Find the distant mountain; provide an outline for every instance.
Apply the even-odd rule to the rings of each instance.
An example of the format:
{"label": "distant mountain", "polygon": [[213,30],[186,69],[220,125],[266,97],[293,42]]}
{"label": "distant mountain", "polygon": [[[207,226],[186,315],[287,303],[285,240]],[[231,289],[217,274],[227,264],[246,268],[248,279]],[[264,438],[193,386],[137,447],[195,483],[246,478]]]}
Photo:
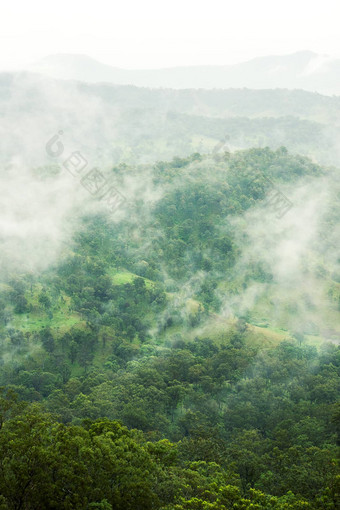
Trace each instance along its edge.
{"label": "distant mountain", "polygon": [[235,65],[219,66],[201,66],[179,67],[151,70],[129,70],[112,67],[101,63],[85,55],[79,55],[59,54],[48,56],[31,66],[28,70],[44,74],[54,78],[76,80],[94,83],[107,82],[122,85],[132,85],[148,87],[160,87],[180,89],[185,88],[237,88],[270,89],[277,88],[300,89],[331,95],[340,95],[340,59],[332,59],[326,56],[321,56],[309,51],[305,51],[283,56],[265,56]]}

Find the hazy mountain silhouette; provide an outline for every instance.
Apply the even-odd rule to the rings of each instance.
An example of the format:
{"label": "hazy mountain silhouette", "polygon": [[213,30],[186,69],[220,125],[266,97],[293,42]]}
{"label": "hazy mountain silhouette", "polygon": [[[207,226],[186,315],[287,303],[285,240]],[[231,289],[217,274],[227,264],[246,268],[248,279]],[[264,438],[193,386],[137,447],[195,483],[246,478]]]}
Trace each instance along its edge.
{"label": "hazy mountain silhouette", "polygon": [[97,83],[104,82],[150,87],[189,88],[239,88],[266,89],[277,88],[302,89],[327,94],[340,94],[340,59],[332,59],[326,56],[321,56],[309,51],[305,51],[283,56],[270,56],[260,57],[237,65],[215,66],[193,66],[146,70],[132,70],[116,68],[101,63],[85,55],[59,54],[48,56],[30,67],[29,70],[48,75],[55,78],[68,79]]}

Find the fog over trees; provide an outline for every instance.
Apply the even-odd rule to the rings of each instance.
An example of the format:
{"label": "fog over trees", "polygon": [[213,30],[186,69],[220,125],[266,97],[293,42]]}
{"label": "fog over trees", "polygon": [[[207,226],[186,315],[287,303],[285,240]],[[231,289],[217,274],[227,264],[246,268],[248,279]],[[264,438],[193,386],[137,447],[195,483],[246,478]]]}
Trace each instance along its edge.
{"label": "fog over trees", "polygon": [[[129,66],[129,42],[119,35],[118,19],[130,34],[121,6],[113,18],[109,6],[102,11],[103,41],[107,41],[105,13],[116,27],[126,65],[111,65],[115,52],[108,46],[105,65],[98,49],[101,33],[92,28],[93,52],[86,52],[87,31],[103,3],[92,9],[84,4],[77,18],[72,5],[64,14],[66,35],[70,20],[78,21],[76,47],[70,34],[66,51],[51,52],[51,43],[60,11],[50,21],[33,1],[26,23],[31,29],[37,20],[44,20],[46,55],[11,71],[0,63],[0,292],[0,510],[251,510],[329,510],[339,508],[339,408],[340,270],[339,266],[340,60],[317,51],[269,51],[279,41],[264,23],[257,26],[268,38],[268,54],[218,65],[197,57],[190,65],[169,65],[170,53],[154,67]],[[188,47],[180,34],[189,9],[184,5],[178,25],[178,63]],[[166,48],[168,24],[151,30],[158,51]],[[212,29],[207,21],[201,43],[206,40],[208,54],[213,51]],[[36,54],[32,33],[22,54]],[[137,42],[141,29],[134,22],[140,7],[130,13]],[[296,7],[295,15],[313,16],[314,6],[308,12]],[[293,18],[290,35],[294,44],[298,41]],[[190,14],[196,22],[203,11],[200,6]],[[252,7],[243,15],[249,31]],[[188,24],[188,37],[194,37],[195,24]],[[329,42],[334,27],[329,15]],[[230,16],[241,14],[236,5]],[[164,37],[155,34],[163,27]]]}

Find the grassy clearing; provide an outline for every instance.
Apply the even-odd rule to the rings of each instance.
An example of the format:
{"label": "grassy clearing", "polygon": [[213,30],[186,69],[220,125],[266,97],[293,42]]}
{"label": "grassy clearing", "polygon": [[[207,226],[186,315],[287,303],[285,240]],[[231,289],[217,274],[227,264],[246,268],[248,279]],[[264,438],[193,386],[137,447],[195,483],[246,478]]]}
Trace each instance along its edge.
{"label": "grassy clearing", "polygon": [[31,333],[38,331],[44,328],[49,327],[61,334],[63,334],[76,324],[82,324],[83,322],[79,314],[70,309],[70,305],[71,299],[64,294],[60,296],[52,308],[50,314],[45,310],[43,308],[39,302],[39,295],[42,289],[42,285],[38,284],[33,287],[32,292],[27,292],[25,296],[31,311],[27,313],[19,314],[14,314],[13,318],[10,325],[16,329]]}
{"label": "grassy clearing", "polygon": [[73,326],[82,322],[80,316],[75,313],[70,314],[70,313],[63,310],[58,310],[57,312],[53,312],[53,317],[49,318],[46,313],[36,313],[15,315],[11,323],[14,328],[19,329],[25,332],[33,332],[38,331],[44,328],[49,327],[54,330],[58,330],[60,333],[64,333]]}
{"label": "grassy clearing", "polygon": [[111,269],[113,270],[109,271],[109,275],[112,279],[113,284],[116,285],[124,285],[128,283],[133,283],[133,281],[137,278],[141,278],[145,281],[146,288],[152,288],[155,286],[155,282],[144,277],[142,277],[136,274],[129,271],[125,270],[118,272],[117,273],[115,269]]}

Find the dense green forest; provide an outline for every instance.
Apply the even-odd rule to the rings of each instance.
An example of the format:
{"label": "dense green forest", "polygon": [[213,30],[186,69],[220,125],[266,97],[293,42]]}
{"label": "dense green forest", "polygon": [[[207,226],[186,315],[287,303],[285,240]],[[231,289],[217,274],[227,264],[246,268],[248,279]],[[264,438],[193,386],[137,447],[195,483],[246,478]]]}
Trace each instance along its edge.
{"label": "dense green forest", "polygon": [[[8,259],[1,269],[0,298],[0,509],[160,509],[167,510],[284,509],[333,509],[339,506],[338,448],[340,440],[338,316],[340,308],[340,279],[334,232],[339,217],[335,171],[290,153],[283,147],[273,151],[267,148],[230,153],[225,151],[136,166],[117,165],[106,172],[128,199],[113,217],[104,210],[80,211],[72,241],[64,246],[62,255],[43,271],[30,270],[28,264],[15,271]],[[312,194],[320,197],[326,181],[328,203],[318,209],[320,216],[312,232],[290,223],[292,215],[306,221],[305,207]],[[281,192],[292,208],[287,213],[267,200],[268,184]],[[50,183],[63,169],[49,166],[31,171],[35,180]],[[298,246],[296,266],[287,263],[285,244]],[[136,189],[131,190],[132,181],[139,181]]]}

